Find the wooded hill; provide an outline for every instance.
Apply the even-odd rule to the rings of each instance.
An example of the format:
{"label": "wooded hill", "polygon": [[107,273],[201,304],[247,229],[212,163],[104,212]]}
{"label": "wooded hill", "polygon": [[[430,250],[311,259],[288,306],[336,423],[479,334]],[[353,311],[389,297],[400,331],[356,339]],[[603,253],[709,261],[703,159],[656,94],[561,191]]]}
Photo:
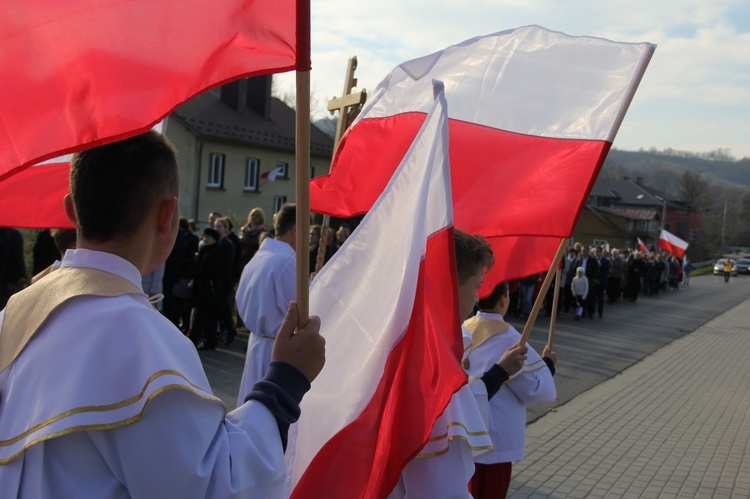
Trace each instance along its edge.
{"label": "wooded hill", "polygon": [[720,150],[701,154],[689,153],[668,149],[664,151],[651,150],[629,151],[611,149],[599,178],[617,179],[623,176],[642,177],[645,185],[678,197],[681,179],[686,171],[702,172],[704,177],[712,186],[746,191],[750,191],[750,158],[746,157],[740,160],[733,159],[726,151]]}

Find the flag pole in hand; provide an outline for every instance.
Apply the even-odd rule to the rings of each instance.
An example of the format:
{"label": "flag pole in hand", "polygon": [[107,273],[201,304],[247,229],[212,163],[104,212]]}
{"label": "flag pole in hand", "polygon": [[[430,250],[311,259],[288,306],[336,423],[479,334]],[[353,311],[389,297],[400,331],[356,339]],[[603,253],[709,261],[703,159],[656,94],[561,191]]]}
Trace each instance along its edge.
{"label": "flag pole in hand", "polygon": [[547,346],[549,350],[552,350],[553,343],[556,324],[557,313],[558,309],[559,295],[560,286],[561,270],[558,263],[558,267],[556,271],[555,286],[553,294],[553,301],[551,313],[550,325]]}
{"label": "flag pole in hand", "polygon": [[553,259],[544,281],[537,297],[535,301],[531,312],[528,318],[518,345],[523,345],[527,342],[541,306],[543,302],[544,298],[552,280],[552,277],[567,246],[568,239],[567,237],[562,239],[557,252]]}
{"label": "flag pole in hand", "polygon": [[298,325],[300,329],[307,323],[309,315],[309,257],[310,203],[309,189],[310,177],[310,71],[296,71],[296,150],[295,154],[296,170],[296,290],[298,313]]}

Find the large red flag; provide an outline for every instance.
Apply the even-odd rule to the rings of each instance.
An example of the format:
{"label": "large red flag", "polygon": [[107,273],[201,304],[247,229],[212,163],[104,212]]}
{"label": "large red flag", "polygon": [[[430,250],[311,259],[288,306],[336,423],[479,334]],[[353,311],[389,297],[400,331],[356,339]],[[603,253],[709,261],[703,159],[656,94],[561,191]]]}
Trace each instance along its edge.
{"label": "large red flag", "polygon": [[534,25],[473,39],[396,67],[377,87],[359,117],[347,131],[336,152],[331,173],[311,181],[311,211],[344,217],[366,212],[383,189],[423,121],[432,97],[431,79],[444,80],[449,107],[450,155],[456,228],[485,235],[495,250],[497,260],[480,293],[485,296],[497,282],[547,270],[562,238],[570,235],[655,47],[646,43],[619,43],[599,38],[570,36]]}
{"label": "large red flag", "polygon": [[297,437],[288,453],[294,456],[292,468],[292,498],[363,498],[386,497],[395,486],[402,468],[425,446],[436,418],[443,412],[452,394],[467,382],[460,362],[463,350],[458,311],[456,273],[447,146],[447,120],[442,93],[385,191],[351,237],[317,276],[310,291],[310,311],[321,316],[321,333],[327,338],[326,365],[301,404],[302,412],[297,428]]}
{"label": "large red flag", "polygon": [[0,26],[0,181],[25,167],[65,153],[121,139],[144,132],[182,103],[202,91],[242,77],[310,68],[309,35],[309,0],[224,0],[214,3],[196,0],[125,0],[114,2],[95,0],[25,0],[4,3]]}

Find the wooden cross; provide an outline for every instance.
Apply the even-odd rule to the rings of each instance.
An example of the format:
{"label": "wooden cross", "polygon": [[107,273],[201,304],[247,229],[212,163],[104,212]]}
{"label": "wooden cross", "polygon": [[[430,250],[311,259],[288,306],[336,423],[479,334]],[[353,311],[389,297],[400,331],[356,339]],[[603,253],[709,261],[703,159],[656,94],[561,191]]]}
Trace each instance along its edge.
{"label": "wooden cross", "polygon": [[333,149],[335,153],[337,147],[343,133],[354,120],[361,110],[367,98],[367,94],[365,89],[353,94],[351,92],[353,88],[357,86],[357,79],[353,76],[357,66],[357,57],[354,56],[349,59],[347,68],[342,96],[331,99],[328,104],[328,110],[332,115],[339,110],[339,119],[334,139]]}
{"label": "wooden cross", "polygon": [[[351,124],[360,112],[367,98],[367,94],[365,89],[353,94],[351,92],[357,85],[357,79],[353,76],[357,66],[357,57],[353,56],[348,61],[342,97],[337,97],[330,100],[328,104],[328,110],[332,115],[339,110],[339,118],[334,138],[333,150],[334,156],[340,140],[344,132]],[[315,269],[318,273],[325,263],[325,254],[330,235],[330,216],[325,215],[323,220]]]}

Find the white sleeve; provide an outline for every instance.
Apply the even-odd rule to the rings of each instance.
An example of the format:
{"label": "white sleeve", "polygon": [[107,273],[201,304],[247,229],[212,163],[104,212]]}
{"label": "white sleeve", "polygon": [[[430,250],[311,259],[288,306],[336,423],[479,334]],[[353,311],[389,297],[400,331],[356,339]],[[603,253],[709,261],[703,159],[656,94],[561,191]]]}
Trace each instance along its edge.
{"label": "white sleeve", "polygon": [[118,429],[88,432],[110,468],[132,497],[149,498],[177,497],[184,498],[220,498],[243,497],[273,498],[282,496],[285,473],[284,457],[277,423],[270,411],[261,403],[252,400],[225,416],[222,408],[218,403],[202,400],[185,390],[171,389],[150,400],[140,420]]}
{"label": "white sleeve", "polygon": [[550,402],[554,402],[556,398],[556,390],[553,377],[546,363],[540,356],[531,346],[527,344],[528,348],[527,358],[522,369],[508,381],[505,383],[508,387],[524,404]]}
{"label": "white sleeve", "polygon": [[471,498],[468,489],[468,482],[474,474],[474,465],[471,451],[463,440],[456,439],[451,441],[447,452],[439,456],[420,459],[414,458],[407,464],[402,473],[399,485],[403,494],[398,496],[407,499],[438,498],[450,499],[457,498]]}

